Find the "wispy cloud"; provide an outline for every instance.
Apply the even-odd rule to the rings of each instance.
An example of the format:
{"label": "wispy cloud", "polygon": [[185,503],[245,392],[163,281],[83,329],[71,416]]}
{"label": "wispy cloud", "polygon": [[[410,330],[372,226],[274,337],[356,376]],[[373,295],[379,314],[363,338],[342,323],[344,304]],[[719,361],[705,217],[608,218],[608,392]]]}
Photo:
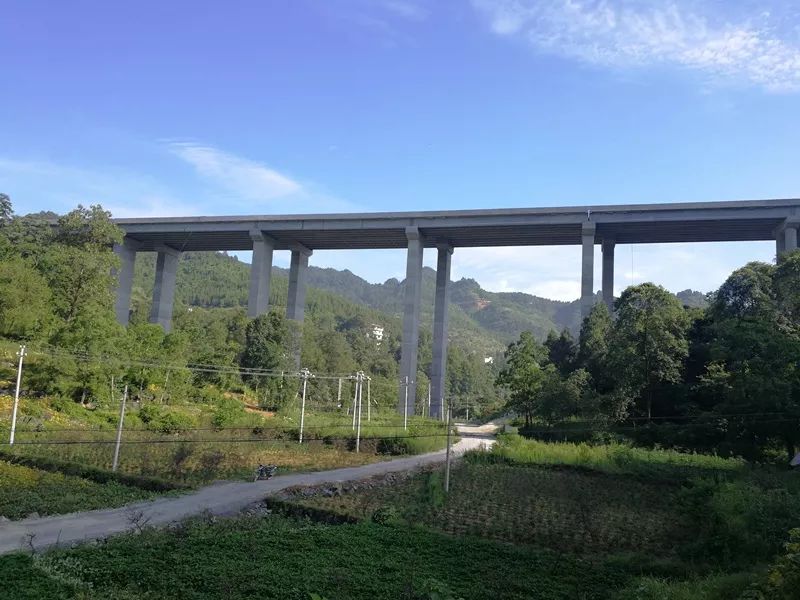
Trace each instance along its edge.
{"label": "wispy cloud", "polygon": [[254,201],[267,201],[272,200],[301,192],[303,188],[301,184],[289,177],[265,165],[221,150],[211,146],[190,142],[169,142],[168,147],[171,152],[193,167],[198,175],[234,194],[244,199]]}
{"label": "wispy cloud", "polygon": [[382,0],[377,4],[386,11],[403,18],[418,21],[424,20],[428,15],[428,11],[419,5],[406,0]]}
{"label": "wispy cloud", "polygon": [[174,216],[184,214],[198,214],[198,205],[183,202],[157,181],[149,176],[113,167],[91,169],[45,160],[25,160],[0,157],[0,180],[4,190],[11,195],[15,211],[21,214],[46,210],[66,212],[78,205],[100,204],[117,217]]}
{"label": "wispy cloud", "polygon": [[784,12],[782,18],[776,17],[761,4],[750,14],[740,14],[733,20],[720,12],[731,4],[697,0],[686,0],[658,3],[641,0],[471,0],[478,11],[486,17],[493,32],[499,35],[524,38],[539,51],[560,55],[593,64],[617,68],[643,67],[655,65],[671,65],[699,72],[713,79],[736,80],[756,85],[773,92],[800,91],[800,44],[797,15]]}

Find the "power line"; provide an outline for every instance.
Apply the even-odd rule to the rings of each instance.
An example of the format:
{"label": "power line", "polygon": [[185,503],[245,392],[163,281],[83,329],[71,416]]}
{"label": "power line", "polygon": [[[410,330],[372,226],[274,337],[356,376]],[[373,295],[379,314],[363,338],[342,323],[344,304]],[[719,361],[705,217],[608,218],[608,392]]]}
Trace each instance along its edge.
{"label": "power line", "polygon": [[[206,444],[221,443],[250,443],[273,442],[287,442],[286,438],[264,438],[248,439],[234,438],[212,439],[157,439],[133,440],[123,440],[122,445],[155,443],[162,444],[189,444],[202,443]],[[15,445],[100,445],[115,444],[117,440],[52,440],[50,441],[32,441],[16,442]],[[361,436],[361,440],[394,440],[436,438],[447,438],[447,432],[438,434],[428,434],[393,436]],[[355,436],[341,437],[329,437],[323,438],[314,438],[307,440],[325,443],[332,441],[353,441]]]}

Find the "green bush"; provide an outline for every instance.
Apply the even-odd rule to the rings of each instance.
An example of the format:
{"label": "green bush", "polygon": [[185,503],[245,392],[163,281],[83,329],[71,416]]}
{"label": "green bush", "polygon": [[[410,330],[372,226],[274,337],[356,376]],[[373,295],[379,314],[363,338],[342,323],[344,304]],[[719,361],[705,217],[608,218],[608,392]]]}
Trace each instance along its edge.
{"label": "green bush", "polygon": [[684,511],[694,521],[693,540],[685,549],[686,556],[695,559],[712,561],[728,566],[745,566],[775,555],[780,549],[787,530],[800,521],[800,497],[781,487],[764,488],[749,481],[721,481],[715,478],[694,479],[682,490],[679,501]]}
{"label": "green bush", "polygon": [[372,516],[372,522],[382,525],[389,525],[393,526],[402,523],[402,520],[399,512],[394,506],[382,506],[375,511]]}
{"label": "green bush", "polygon": [[138,411],[138,417],[145,425],[147,429],[161,433],[167,434],[183,432],[196,426],[196,421],[187,414],[167,409],[163,407],[153,404],[147,404]]}
{"label": "green bush", "polygon": [[211,421],[212,426],[219,429],[233,426],[240,422],[248,416],[241,403],[237,401],[229,399],[222,399],[214,409]]}
{"label": "green bush", "polygon": [[763,581],[755,584],[741,596],[741,600],[796,600],[800,594],[800,527],[789,531],[789,540],[784,546],[784,552],[770,569]]}

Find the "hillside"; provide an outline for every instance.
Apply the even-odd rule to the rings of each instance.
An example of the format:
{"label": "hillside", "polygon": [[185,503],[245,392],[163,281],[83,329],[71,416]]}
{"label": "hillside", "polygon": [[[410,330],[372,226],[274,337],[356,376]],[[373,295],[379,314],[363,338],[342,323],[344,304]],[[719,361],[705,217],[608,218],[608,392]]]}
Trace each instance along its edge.
{"label": "hillside", "polygon": [[[451,338],[489,353],[499,352],[523,330],[530,330],[543,339],[551,329],[576,328],[578,323],[578,303],[559,302],[519,293],[495,293],[484,290],[475,280],[463,279],[452,285],[450,315]],[[249,281],[249,265],[223,253],[186,253],[180,262],[175,302],[189,306],[216,307],[243,307],[247,305]],[[311,266],[309,270],[309,305],[322,298],[373,310],[373,317],[381,321],[399,321],[402,315],[403,283],[393,278],[379,284],[371,284],[351,272]],[[137,261],[133,301],[148,304],[154,273],[154,254],[142,254]],[[425,328],[432,323],[435,288],[435,271],[425,267],[423,275],[423,297],[422,318]],[[288,270],[274,267],[270,301],[273,306],[285,306],[288,283]]]}
{"label": "hillside", "polygon": [[[465,278],[452,283],[451,300],[451,338],[489,353],[497,352],[525,330],[530,330],[540,339],[544,339],[550,330],[559,331],[566,327],[574,331],[579,328],[579,303],[557,301],[522,293],[498,293],[485,290],[475,280]],[[188,306],[217,307],[243,307],[247,305],[250,265],[224,253],[186,253],[181,261],[175,301]],[[350,271],[310,266],[308,276],[310,305],[319,300],[350,306],[350,311],[358,310],[355,306],[373,309],[371,317],[382,322],[396,322],[402,317],[403,283],[394,278],[378,284],[370,283]],[[154,272],[154,254],[142,254],[137,263],[134,297],[145,304],[150,294]],[[425,267],[423,274],[422,323],[427,327],[431,324],[435,290],[435,271]],[[270,303],[275,306],[285,306],[288,283],[288,270],[274,267]],[[686,290],[677,295],[685,305],[704,306],[706,301],[702,293]]]}

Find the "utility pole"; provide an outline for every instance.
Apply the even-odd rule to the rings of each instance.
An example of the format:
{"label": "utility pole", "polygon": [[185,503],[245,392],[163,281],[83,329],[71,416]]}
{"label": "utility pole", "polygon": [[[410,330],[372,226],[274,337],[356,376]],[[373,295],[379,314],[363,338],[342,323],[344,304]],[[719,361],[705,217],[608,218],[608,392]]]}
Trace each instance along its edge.
{"label": "utility pole", "polygon": [[430,380],[428,384],[427,395],[427,414],[428,418],[430,418],[431,398],[431,385]]}
{"label": "utility pole", "polygon": [[405,376],[405,388],[404,411],[404,430],[407,430],[408,414],[408,394],[409,380],[408,376]]}
{"label": "utility pole", "polygon": [[360,452],[360,439],[362,415],[363,382],[364,378],[364,373],[360,371],[356,375],[357,399],[358,413],[356,439],[356,446],[355,450],[357,454]]}
{"label": "utility pole", "polygon": [[367,393],[368,399],[367,414],[367,418],[368,422],[371,422],[371,398],[370,387],[371,379],[370,377],[366,377],[367,383]]}
{"label": "utility pole", "polygon": [[304,368],[300,371],[300,375],[303,380],[302,392],[301,409],[300,427],[299,436],[299,443],[302,444],[303,440],[305,409],[306,400],[307,384],[308,380],[311,375],[310,371],[306,368]]}
{"label": "utility pole", "polygon": [[121,442],[126,402],[128,391],[128,386],[126,384],[122,398],[119,419],[116,440],[115,449],[113,458],[112,469],[113,473],[117,471]]}
{"label": "utility pole", "polygon": [[26,350],[26,345],[21,345],[17,355],[19,357],[18,370],[16,384],[15,394],[12,412],[12,418],[9,445],[13,445],[15,436],[17,413],[18,409],[23,362]]}
{"label": "utility pole", "polygon": [[355,375],[350,377],[350,378],[354,380],[355,384],[353,403],[353,411],[352,430],[355,431],[356,427],[356,414],[358,399],[358,371]]}
{"label": "utility pole", "polygon": [[450,419],[451,413],[449,404],[448,402],[447,411],[447,438],[446,457],[445,476],[444,489],[447,494],[449,492],[450,482],[450,473],[451,451],[451,424]]}
{"label": "utility pole", "polygon": [[337,404],[337,408],[341,408],[341,399],[342,383],[342,379],[340,376],[338,379]]}

